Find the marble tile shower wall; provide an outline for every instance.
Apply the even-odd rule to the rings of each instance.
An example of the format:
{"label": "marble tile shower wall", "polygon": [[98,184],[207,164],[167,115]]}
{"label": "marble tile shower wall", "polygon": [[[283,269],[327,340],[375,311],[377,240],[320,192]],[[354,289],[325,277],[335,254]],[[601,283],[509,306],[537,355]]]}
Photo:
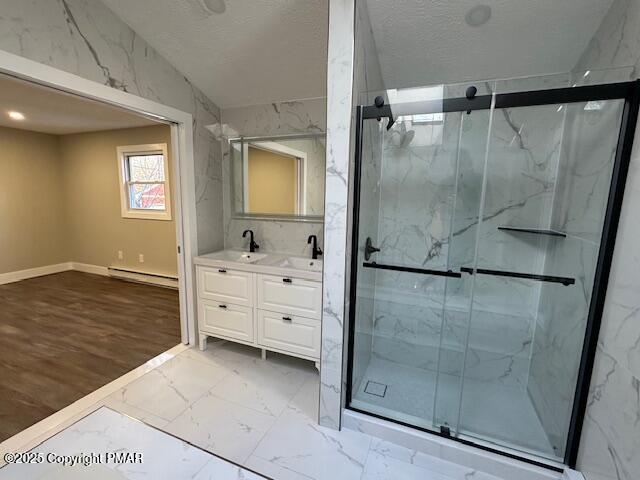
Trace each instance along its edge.
{"label": "marble tile shower wall", "polygon": [[220,143],[203,127],[219,121],[219,108],[104,5],[98,0],[35,0],[27,2],[20,0],[4,0],[0,17],[0,49],[145,98],[192,113],[194,121],[194,148],[196,183],[198,249],[200,253],[222,248],[222,180]]}
{"label": "marble tile shower wall", "polygon": [[[640,405],[638,401],[640,388],[640,294],[640,249],[637,213],[640,203],[640,129],[637,129],[623,204],[599,339],[588,404],[581,439],[578,466],[588,480],[629,480],[637,478],[640,467]],[[616,0],[575,68],[576,72],[601,69],[629,67],[627,80],[637,80],[640,63],[640,2],[636,0]]]}
{"label": "marble tile shower wall", "polygon": [[346,390],[344,368],[345,315],[348,308],[346,292],[348,255],[347,245],[351,141],[351,119],[353,108],[355,5],[354,0],[329,0],[329,26],[327,85],[327,146],[324,240],[326,245],[323,269],[323,303],[320,396],[320,424],[330,428],[340,428],[342,407]]}
{"label": "marble tile shower wall", "polygon": [[[311,254],[311,248],[307,243],[308,236],[312,234],[317,235],[322,248],[323,223],[317,221],[312,223],[234,218],[231,197],[231,167],[228,141],[224,140],[223,145],[224,223],[224,248],[247,249],[247,239],[242,238],[242,232],[246,229],[253,229],[261,252],[279,252],[307,256]],[[222,114],[222,122],[226,131],[233,131],[235,136],[266,136],[324,132],[326,123],[326,99],[310,99],[223,109]]]}
{"label": "marble tile shower wall", "polygon": [[600,242],[620,125],[623,101],[602,102],[600,111],[585,111],[583,104],[567,105],[566,127],[564,133],[557,192],[554,200],[552,228],[567,234],[566,238],[548,238],[545,274],[575,277],[575,285],[564,287],[557,284],[544,284],[542,288],[532,356],[528,391],[551,443],[559,455],[563,454],[574,395]]}
{"label": "marble tile shower wall", "polygon": [[[544,243],[539,240],[498,231],[500,225],[547,228],[549,223],[564,116],[553,106],[522,109],[496,110],[490,130],[489,111],[447,114],[442,126],[398,123],[384,138],[378,244],[382,250],[378,262],[428,268],[459,270],[460,266],[473,266],[478,240],[478,267],[541,273],[544,265]],[[473,281],[474,299],[469,336],[468,377],[521,386],[525,385],[540,286],[537,282],[506,280],[482,275],[445,280],[441,277],[393,272],[378,272],[376,286],[374,353],[386,359],[433,370],[437,368],[439,346],[442,335],[441,367],[453,374],[460,374],[461,364],[455,359],[464,347],[469,323],[470,293]],[[490,143],[487,164],[483,219],[478,232],[481,197],[485,168],[486,143],[488,134]],[[407,130],[416,131],[408,146],[404,140]]]}

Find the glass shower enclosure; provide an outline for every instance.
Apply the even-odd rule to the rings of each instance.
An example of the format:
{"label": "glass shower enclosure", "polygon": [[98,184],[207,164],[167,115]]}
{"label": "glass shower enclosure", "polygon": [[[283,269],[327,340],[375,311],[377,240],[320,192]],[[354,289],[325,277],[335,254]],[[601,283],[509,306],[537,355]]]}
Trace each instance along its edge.
{"label": "glass shower enclosure", "polygon": [[389,91],[357,109],[356,158],[351,283],[348,394],[349,408],[487,448],[542,462],[574,463],[598,329],[637,113],[637,86],[634,82],[519,91],[506,82]]}

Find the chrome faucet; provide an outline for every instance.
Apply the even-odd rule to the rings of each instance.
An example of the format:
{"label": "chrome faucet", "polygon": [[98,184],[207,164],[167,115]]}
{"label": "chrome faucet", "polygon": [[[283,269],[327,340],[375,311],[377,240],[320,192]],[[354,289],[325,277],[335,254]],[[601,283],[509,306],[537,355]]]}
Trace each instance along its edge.
{"label": "chrome faucet", "polygon": [[242,236],[244,239],[248,233],[250,236],[249,251],[252,253],[256,251],[256,249],[259,249],[259,245],[254,241],[254,233],[252,230],[248,229],[243,232]]}
{"label": "chrome faucet", "polygon": [[317,259],[319,255],[323,255],[323,251],[318,247],[318,243],[317,236],[315,235],[309,235],[307,243],[309,244],[313,243],[312,248],[312,259]]}

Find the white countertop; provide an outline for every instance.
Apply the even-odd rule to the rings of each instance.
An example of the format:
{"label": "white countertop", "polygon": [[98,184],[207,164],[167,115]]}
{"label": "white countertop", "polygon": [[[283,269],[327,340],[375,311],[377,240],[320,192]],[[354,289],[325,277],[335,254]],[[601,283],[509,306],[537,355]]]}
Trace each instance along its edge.
{"label": "white countertop", "polygon": [[297,278],[321,282],[323,263],[321,259],[314,260],[310,258],[278,253],[262,253],[258,252],[252,253],[235,250],[223,250],[195,257],[192,263],[199,265],[266,274]]}

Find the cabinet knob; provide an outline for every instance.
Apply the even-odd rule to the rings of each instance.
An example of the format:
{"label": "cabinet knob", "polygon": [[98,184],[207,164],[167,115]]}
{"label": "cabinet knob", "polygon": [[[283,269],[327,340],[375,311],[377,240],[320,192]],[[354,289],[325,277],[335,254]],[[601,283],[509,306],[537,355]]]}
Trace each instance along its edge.
{"label": "cabinet knob", "polygon": [[219,308],[223,309],[227,309],[227,306],[225,305],[219,305]]}
{"label": "cabinet knob", "polygon": [[282,319],[287,322],[292,322],[292,318],[287,316],[283,316]]}
{"label": "cabinet knob", "polygon": [[283,278],[283,282],[286,283],[292,283],[292,279],[290,278]]}
{"label": "cabinet knob", "polygon": [[225,269],[218,269],[218,272],[221,273],[227,273],[227,270]]}

